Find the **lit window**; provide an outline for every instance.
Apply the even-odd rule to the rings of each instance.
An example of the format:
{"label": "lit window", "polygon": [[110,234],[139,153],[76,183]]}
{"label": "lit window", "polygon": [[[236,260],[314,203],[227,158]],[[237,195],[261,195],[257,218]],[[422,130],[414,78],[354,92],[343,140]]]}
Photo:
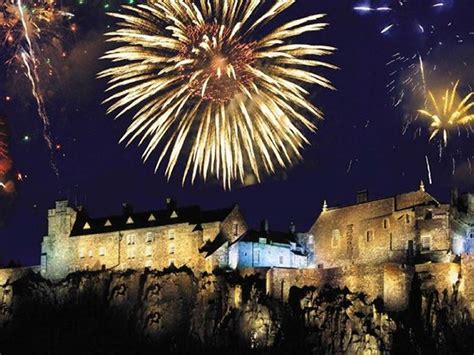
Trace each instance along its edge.
{"label": "lit window", "polygon": [[153,233],[149,232],[146,235],[146,243],[152,243],[154,238],[153,237]]}
{"label": "lit window", "polygon": [[239,224],[236,222],[234,222],[233,227],[233,234],[234,236],[238,236],[239,232]]}
{"label": "lit window", "polygon": [[151,257],[152,255],[152,248],[151,246],[147,246],[145,250],[145,254],[147,257]]}
{"label": "lit window", "polygon": [[128,260],[129,259],[134,259],[135,257],[135,249],[133,248],[128,248],[127,253]]}
{"label": "lit window", "polygon": [[146,260],[145,263],[145,268],[151,268],[152,264],[152,261],[150,260]]}
{"label": "lit window", "polygon": [[388,217],[387,219],[386,217],[383,221],[383,228],[386,230],[390,228],[390,225]]}
{"label": "lit window", "polygon": [[374,231],[372,230],[367,230],[366,233],[366,240],[367,242],[371,242],[373,240],[374,236]]}
{"label": "lit window", "polygon": [[431,250],[431,237],[429,236],[424,236],[421,238],[422,246],[422,251],[427,251]]}
{"label": "lit window", "polygon": [[106,251],[105,247],[100,247],[99,250],[99,255],[101,256],[105,256],[106,252]]}
{"label": "lit window", "polygon": [[169,240],[174,240],[175,238],[175,230],[171,229],[168,232],[168,236]]}
{"label": "lit window", "polygon": [[332,248],[338,248],[340,244],[340,231],[337,229],[332,231],[332,235],[331,244]]}
{"label": "lit window", "polygon": [[171,245],[169,248],[169,254],[172,255],[175,253],[175,249],[174,245]]}
{"label": "lit window", "polygon": [[93,251],[91,250],[89,250],[89,257],[92,258],[93,256]]}
{"label": "lit window", "polygon": [[129,235],[127,237],[127,244],[130,245],[134,245],[135,243],[136,236],[133,234]]}
{"label": "lit window", "polygon": [[84,258],[85,256],[85,251],[82,247],[80,250],[79,248],[79,256],[80,258]]}

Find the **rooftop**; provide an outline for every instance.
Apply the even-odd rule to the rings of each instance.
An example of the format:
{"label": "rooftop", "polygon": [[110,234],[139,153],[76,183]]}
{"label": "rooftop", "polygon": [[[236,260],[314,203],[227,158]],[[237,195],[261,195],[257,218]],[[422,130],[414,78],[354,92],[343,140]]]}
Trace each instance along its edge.
{"label": "rooftop", "polygon": [[74,225],[71,232],[71,236],[80,236],[138,229],[186,223],[197,226],[195,227],[200,229],[200,225],[205,223],[222,222],[231,213],[235,206],[223,209],[209,210],[202,210],[199,206],[175,207],[169,207],[165,209],[146,212],[133,213],[132,211],[126,211],[121,215],[96,218],[92,218],[84,211],[79,211]]}

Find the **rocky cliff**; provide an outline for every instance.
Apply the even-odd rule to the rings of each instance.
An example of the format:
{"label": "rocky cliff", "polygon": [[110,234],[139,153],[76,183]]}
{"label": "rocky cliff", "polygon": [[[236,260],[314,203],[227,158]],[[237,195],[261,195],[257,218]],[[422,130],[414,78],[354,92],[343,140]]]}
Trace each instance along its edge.
{"label": "rocky cliff", "polygon": [[450,296],[433,290],[425,290],[414,282],[409,311],[397,314],[385,314],[381,302],[367,302],[363,294],[353,293],[346,289],[314,288],[292,289],[288,303],[281,303],[265,296],[265,282],[256,276],[243,278],[236,274],[204,275],[197,277],[185,269],[172,269],[164,272],[130,271],[120,273],[102,272],[86,272],[71,274],[64,281],[54,284],[32,273],[0,288],[0,351],[1,355],[16,354],[154,354],[177,353],[281,353],[322,354],[343,353],[366,354],[405,353],[472,353],[474,348],[474,335],[470,316],[458,291]]}

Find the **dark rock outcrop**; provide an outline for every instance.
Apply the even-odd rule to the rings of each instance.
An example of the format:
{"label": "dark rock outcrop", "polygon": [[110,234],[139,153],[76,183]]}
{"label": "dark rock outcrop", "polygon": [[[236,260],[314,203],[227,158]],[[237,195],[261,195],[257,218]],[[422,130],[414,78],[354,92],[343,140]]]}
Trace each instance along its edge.
{"label": "dark rock outcrop", "polygon": [[353,293],[346,289],[317,288],[291,289],[289,303],[282,303],[265,296],[264,282],[256,276],[243,278],[236,274],[204,275],[197,277],[188,269],[172,269],[164,272],[144,271],[73,273],[60,283],[52,283],[32,273],[12,283],[0,287],[0,354],[112,354],[221,353],[233,354],[256,353],[340,354],[437,353],[472,353],[474,335],[470,316],[457,290],[449,294],[414,287],[410,309],[402,314],[384,314],[382,302],[368,302],[362,294]]}

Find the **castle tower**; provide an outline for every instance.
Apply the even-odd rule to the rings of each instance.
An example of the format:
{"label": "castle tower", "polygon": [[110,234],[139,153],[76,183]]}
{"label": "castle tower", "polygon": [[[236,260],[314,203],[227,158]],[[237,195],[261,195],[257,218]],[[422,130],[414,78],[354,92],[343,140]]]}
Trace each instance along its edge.
{"label": "castle tower", "polygon": [[41,272],[43,276],[52,279],[59,279],[64,277],[68,274],[71,263],[70,236],[76,217],[77,212],[68,206],[68,201],[57,201],[54,209],[48,210],[48,235],[43,237],[42,245],[41,264]]}

